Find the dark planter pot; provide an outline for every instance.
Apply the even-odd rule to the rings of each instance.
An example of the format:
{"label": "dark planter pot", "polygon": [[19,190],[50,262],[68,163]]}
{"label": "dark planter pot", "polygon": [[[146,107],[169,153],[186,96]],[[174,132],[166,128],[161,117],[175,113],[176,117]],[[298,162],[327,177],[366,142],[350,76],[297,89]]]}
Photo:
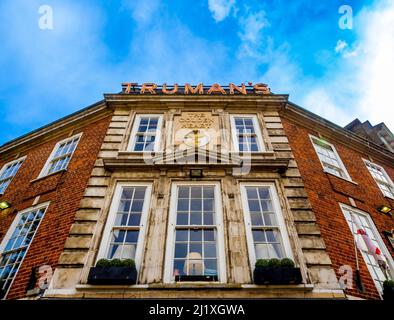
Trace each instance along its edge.
{"label": "dark planter pot", "polygon": [[302,278],[301,273],[299,268],[287,268],[275,267],[277,268],[271,267],[256,267],[254,271],[254,283],[259,285],[266,284],[299,284],[302,282]]}
{"label": "dark planter pot", "polygon": [[185,281],[183,282],[194,281],[218,281],[218,276],[213,276],[195,275],[184,275],[182,276],[175,276],[175,281],[180,282]]}
{"label": "dark planter pot", "polygon": [[394,301],[394,287],[385,287],[383,290],[383,299],[385,300]]}
{"label": "dark planter pot", "polygon": [[131,285],[136,283],[137,279],[137,269],[130,267],[91,267],[88,277],[88,284],[112,285]]}

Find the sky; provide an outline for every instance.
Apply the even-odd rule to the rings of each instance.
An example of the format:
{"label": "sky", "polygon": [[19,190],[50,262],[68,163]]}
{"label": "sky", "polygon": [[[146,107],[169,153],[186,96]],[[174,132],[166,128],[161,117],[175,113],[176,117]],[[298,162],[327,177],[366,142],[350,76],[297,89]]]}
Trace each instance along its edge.
{"label": "sky", "polygon": [[391,99],[394,81],[394,1],[390,0],[201,0],[152,0],[146,1],[126,0],[0,0],[0,116],[2,123],[0,131],[0,145],[102,99],[104,93],[120,92],[122,82],[182,84],[187,82],[194,84],[263,82],[268,84],[274,93],[289,94],[291,101],[343,127],[355,118],[375,124],[384,121],[394,132],[394,105]]}

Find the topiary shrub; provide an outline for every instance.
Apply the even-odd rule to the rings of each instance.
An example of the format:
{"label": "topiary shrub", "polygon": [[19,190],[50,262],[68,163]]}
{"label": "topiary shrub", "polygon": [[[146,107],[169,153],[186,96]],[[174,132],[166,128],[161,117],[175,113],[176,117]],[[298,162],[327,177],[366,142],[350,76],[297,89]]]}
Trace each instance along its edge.
{"label": "topiary shrub", "polygon": [[132,259],[124,259],[126,260],[115,259],[111,260],[107,259],[101,259],[96,263],[96,267],[128,267],[135,268],[135,261]]}
{"label": "topiary shrub", "polygon": [[386,288],[393,288],[394,286],[394,281],[392,280],[385,280],[383,283],[383,287]]}
{"label": "topiary shrub", "polygon": [[112,259],[114,260],[110,260],[110,265],[116,267],[122,267],[123,265],[122,260],[118,259]]}
{"label": "topiary shrub", "polygon": [[276,258],[271,258],[273,259],[270,259],[268,263],[269,267],[271,267],[276,268],[281,266],[281,262],[280,260]]}
{"label": "topiary shrub", "polygon": [[255,264],[255,267],[267,268],[269,265],[269,260],[267,259],[258,259]]}
{"label": "topiary shrub", "polygon": [[128,267],[136,268],[135,267],[135,261],[132,259],[124,259],[126,260],[122,260],[123,266]]}
{"label": "topiary shrub", "polygon": [[294,262],[290,259],[288,258],[284,258],[280,261],[281,267],[286,268],[294,268],[295,266]]}
{"label": "topiary shrub", "polygon": [[111,260],[105,259],[100,259],[96,264],[97,267],[106,267],[110,266]]}

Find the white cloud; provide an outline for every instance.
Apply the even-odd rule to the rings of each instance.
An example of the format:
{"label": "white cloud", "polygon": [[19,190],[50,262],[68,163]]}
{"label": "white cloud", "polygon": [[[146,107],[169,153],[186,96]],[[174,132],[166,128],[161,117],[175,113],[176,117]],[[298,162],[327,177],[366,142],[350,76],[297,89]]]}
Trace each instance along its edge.
{"label": "white cloud", "polygon": [[[304,94],[295,94],[301,105],[338,124],[345,125],[356,117],[363,121],[370,120],[373,125],[383,121],[394,132],[394,109],[392,99],[392,86],[394,79],[394,2],[387,0],[374,7],[366,8],[355,17],[355,25],[354,29],[357,41],[351,45],[338,41],[335,51],[344,58],[336,62],[322,78],[308,80],[310,85]],[[305,77],[299,77],[300,81],[307,83]]]}
{"label": "white cloud", "polygon": [[239,26],[240,30],[238,33],[241,43],[238,52],[238,58],[248,57],[257,58],[263,60],[269,53],[273,46],[272,39],[270,36],[264,37],[263,30],[270,25],[266,17],[265,11],[261,10],[260,11],[251,13],[247,12],[245,15],[240,17],[238,21]]}
{"label": "white cloud", "polygon": [[239,33],[240,39],[245,42],[249,42],[250,43],[255,44],[259,41],[261,36],[261,32],[265,27],[269,26],[269,22],[266,18],[265,12],[261,10],[261,11],[254,13],[249,14],[245,17],[240,17],[239,23],[241,30]]}
{"label": "white cloud", "polygon": [[218,22],[222,21],[230,14],[231,10],[235,10],[236,12],[235,4],[235,0],[208,0],[208,7],[214,18],[216,22]]}
{"label": "white cloud", "polygon": [[392,94],[394,78],[394,2],[387,0],[383,6],[374,11],[370,12],[366,11],[361,13],[359,24],[363,26],[362,33],[362,52],[359,56],[359,59],[355,61],[357,71],[356,76],[359,82],[360,90],[360,97],[358,104],[364,116],[373,122],[379,122],[384,121],[394,132],[394,109],[392,99]]}
{"label": "white cloud", "polygon": [[158,12],[160,4],[159,0],[136,1],[134,0],[122,0],[122,7],[130,11],[133,17],[138,23],[145,24],[151,22],[152,18]]}

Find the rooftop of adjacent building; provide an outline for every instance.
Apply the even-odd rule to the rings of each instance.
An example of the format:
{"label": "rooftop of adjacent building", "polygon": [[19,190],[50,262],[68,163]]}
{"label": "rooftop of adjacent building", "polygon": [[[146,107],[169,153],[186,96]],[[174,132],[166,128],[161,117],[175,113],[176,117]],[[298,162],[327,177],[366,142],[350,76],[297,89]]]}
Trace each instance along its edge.
{"label": "rooftop of adjacent building", "polygon": [[386,125],[382,122],[378,124],[373,126],[368,120],[363,123],[357,118],[351,122],[347,125],[344,128],[365,138],[394,153],[394,135]]}

